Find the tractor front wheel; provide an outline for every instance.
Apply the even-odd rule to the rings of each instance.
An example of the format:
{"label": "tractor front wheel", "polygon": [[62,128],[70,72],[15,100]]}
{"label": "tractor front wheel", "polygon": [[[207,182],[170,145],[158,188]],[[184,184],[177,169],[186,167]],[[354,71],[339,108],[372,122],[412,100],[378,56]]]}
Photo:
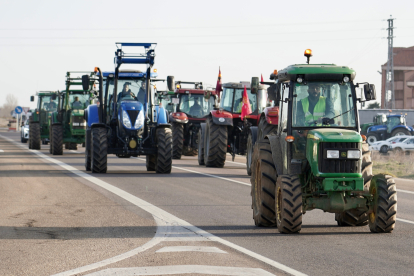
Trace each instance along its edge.
{"label": "tractor front wheel", "polygon": [[370,145],[378,141],[378,138],[376,134],[372,133],[368,134],[367,135],[367,141],[369,145]]}
{"label": "tractor front wheel", "polygon": [[258,140],[263,139],[266,135],[276,133],[277,131],[277,125],[274,125],[270,124],[267,122],[265,117],[261,117],[259,122],[258,129]]}
{"label": "tractor front wheel", "polygon": [[302,196],[301,185],[299,177],[295,175],[282,175],[278,180],[276,184],[276,191],[275,195],[276,205],[276,214],[277,226],[280,233],[288,234],[300,232],[302,224]]}
{"label": "tractor front wheel", "polygon": [[395,226],[396,221],[397,205],[397,196],[396,185],[394,179],[389,175],[380,174],[373,177],[370,184],[369,191],[373,198],[373,212],[369,214],[369,227],[371,232],[378,233],[388,233],[392,232]]}
{"label": "tractor front wheel", "polygon": [[41,148],[41,135],[40,124],[38,123],[32,123],[30,127],[31,131],[32,132],[30,137],[29,137],[31,140],[31,148],[33,149],[40,150]]}
{"label": "tractor front wheel", "polygon": [[246,157],[246,167],[247,173],[250,177],[252,173],[252,157],[254,148],[253,148],[255,143],[254,138],[252,132],[249,132],[247,140]]}
{"label": "tractor front wheel", "polygon": [[55,155],[62,155],[63,153],[63,129],[61,125],[54,125],[52,128],[52,154]]}
{"label": "tractor front wheel", "polygon": [[257,144],[254,148],[253,168],[251,178],[251,190],[253,214],[253,218],[256,226],[269,227],[276,226],[275,203],[275,188],[277,177],[276,169],[273,160],[269,141],[267,139],[259,142]]}
{"label": "tractor front wheel", "polygon": [[91,169],[92,173],[106,173],[107,171],[107,134],[106,128],[97,128],[92,128],[92,136],[91,159]]}
{"label": "tractor front wheel", "polygon": [[170,128],[158,128],[156,131],[157,140],[158,144],[158,150],[156,159],[155,168],[156,173],[166,174],[171,173],[172,163],[172,150],[173,152],[172,145],[173,141],[172,140],[172,132]]}
{"label": "tractor front wheel", "polygon": [[226,158],[227,148],[227,141],[228,135],[227,130],[227,126],[219,125],[214,124],[212,118],[208,118],[206,122],[205,134],[204,139],[204,160],[207,167],[216,167],[220,168],[224,167],[225,162]]}
{"label": "tractor front wheel", "polygon": [[155,171],[156,161],[156,155],[147,155],[146,158],[146,167],[147,171]]}
{"label": "tractor front wheel", "polygon": [[91,144],[92,146],[91,137],[91,129],[87,129],[86,131],[85,140],[85,170],[87,171],[91,171]]}
{"label": "tractor front wheel", "polygon": [[184,132],[184,128],[183,124],[179,123],[173,123],[172,126],[173,146],[173,159],[181,159],[181,158],[183,151]]}

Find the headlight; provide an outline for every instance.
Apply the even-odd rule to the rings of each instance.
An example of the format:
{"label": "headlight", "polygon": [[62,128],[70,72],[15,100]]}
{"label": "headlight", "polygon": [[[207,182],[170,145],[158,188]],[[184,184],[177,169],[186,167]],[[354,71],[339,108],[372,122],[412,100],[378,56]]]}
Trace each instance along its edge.
{"label": "headlight", "polygon": [[339,150],[327,150],[327,158],[339,158]]}
{"label": "headlight", "polygon": [[348,158],[351,159],[360,159],[361,156],[361,152],[358,150],[348,150],[347,155]]}
{"label": "headlight", "polygon": [[140,111],[139,112],[139,113],[135,122],[135,124],[134,128],[138,129],[138,128],[142,127],[142,126],[144,123],[144,111],[142,110]]}
{"label": "headlight", "polygon": [[125,110],[123,110],[122,113],[122,121],[124,126],[128,128],[131,128],[131,123],[128,115],[127,114]]}
{"label": "headlight", "polygon": [[75,126],[79,126],[79,123],[73,122],[72,125]]}

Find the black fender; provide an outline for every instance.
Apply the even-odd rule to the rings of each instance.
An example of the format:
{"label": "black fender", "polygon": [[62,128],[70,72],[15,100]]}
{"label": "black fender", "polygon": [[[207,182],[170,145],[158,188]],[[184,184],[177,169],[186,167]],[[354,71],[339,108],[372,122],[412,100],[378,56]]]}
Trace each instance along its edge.
{"label": "black fender", "polygon": [[205,133],[206,123],[201,123],[200,125],[201,133],[201,137],[199,137],[199,141],[198,141],[202,148],[204,149],[204,139]]}
{"label": "black fender", "polygon": [[229,118],[219,117],[211,116],[214,124],[218,125],[233,126],[233,118]]}
{"label": "black fender", "polygon": [[159,128],[171,128],[172,127],[170,123],[163,123],[158,125],[157,126],[156,128],[158,129]]}
{"label": "black fender", "polygon": [[279,137],[275,135],[266,135],[265,138],[269,140],[271,148],[273,161],[276,167],[277,174],[280,175],[287,174],[287,168],[284,168],[283,164],[282,151],[280,141],[280,137]]}
{"label": "black fender", "polygon": [[94,123],[91,125],[91,129],[96,128],[103,127],[101,128],[106,128],[106,124],[102,123]]}

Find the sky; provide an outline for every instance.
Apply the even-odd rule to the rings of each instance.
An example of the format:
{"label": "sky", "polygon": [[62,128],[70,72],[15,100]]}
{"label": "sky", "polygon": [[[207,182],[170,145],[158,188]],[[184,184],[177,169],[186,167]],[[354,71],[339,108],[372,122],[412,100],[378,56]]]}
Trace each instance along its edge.
{"label": "sky", "polygon": [[[66,71],[91,71],[97,66],[106,72],[114,69],[113,61],[116,42],[157,42],[155,63],[160,79],[170,75],[181,81],[199,81],[215,86],[220,66],[223,82],[251,81],[251,77],[263,75],[265,82],[274,69],[280,70],[291,64],[305,63],[304,50],[310,48],[313,52],[311,63],[325,63],[349,66],[357,71],[355,82],[367,82],[375,84],[379,99],[381,88],[381,65],[387,61],[387,19],[394,18],[394,47],[414,47],[414,1],[293,1],[215,1],[186,1],[182,0],[168,1],[77,1],[40,1],[0,0],[0,107],[4,104],[7,93],[15,95],[20,106],[35,107],[35,103],[30,102],[30,96],[41,90],[62,90],[65,86]],[[139,67],[125,66],[120,69],[144,69]],[[159,89],[165,89],[167,84],[158,84]]]}

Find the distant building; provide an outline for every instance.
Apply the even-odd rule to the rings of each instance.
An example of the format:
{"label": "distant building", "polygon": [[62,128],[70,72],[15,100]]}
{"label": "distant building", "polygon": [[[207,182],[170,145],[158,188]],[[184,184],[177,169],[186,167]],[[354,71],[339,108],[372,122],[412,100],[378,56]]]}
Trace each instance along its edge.
{"label": "distant building", "polygon": [[[402,47],[393,47],[394,57],[394,80],[395,102],[395,109],[414,109],[414,46],[406,48]],[[385,93],[386,75],[387,63],[381,66],[382,71],[381,100],[381,108],[386,108],[392,105],[391,104],[387,106],[386,101]]]}

